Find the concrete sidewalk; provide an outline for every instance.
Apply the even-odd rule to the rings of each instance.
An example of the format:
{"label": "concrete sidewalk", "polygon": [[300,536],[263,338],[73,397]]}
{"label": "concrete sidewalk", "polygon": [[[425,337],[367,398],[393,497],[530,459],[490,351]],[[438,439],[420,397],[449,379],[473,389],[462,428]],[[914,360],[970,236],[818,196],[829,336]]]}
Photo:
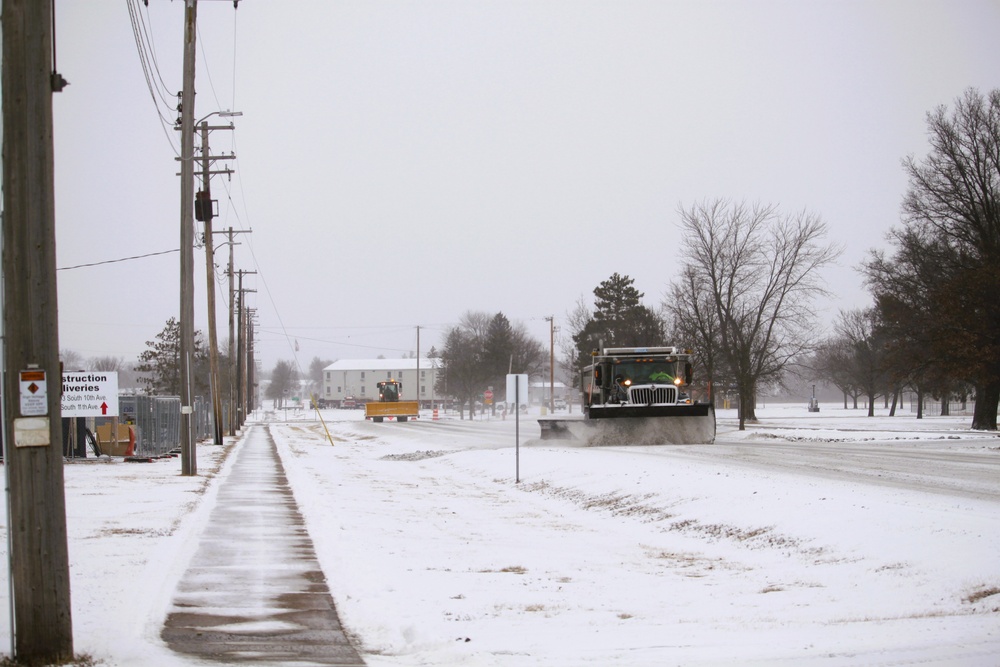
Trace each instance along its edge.
{"label": "concrete sidewalk", "polygon": [[344,633],[302,517],[290,489],[274,443],[265,426],[254,425],[237,452],[234,467],[222,484],[192,564],[178,585],[161,637],[173,651],[229,664],[332,665],[344,666],[364,664]]}

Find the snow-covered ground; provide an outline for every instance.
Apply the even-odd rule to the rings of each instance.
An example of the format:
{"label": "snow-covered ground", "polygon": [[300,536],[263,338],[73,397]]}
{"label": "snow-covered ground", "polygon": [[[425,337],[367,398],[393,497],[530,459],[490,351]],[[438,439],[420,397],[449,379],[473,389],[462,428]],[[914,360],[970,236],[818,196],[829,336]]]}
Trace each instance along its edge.
{"label": "snow-covered ground", "polygon": [[[271,430],[343,621],[369,666],[435,665],[997,665],[1000,654],[1000,438],[967,430],[970,418],[863,417],[863,412],[824,406],[822,413],[808,413],[803,406],[769,406],[758,411],[761,423],[739,433],[733,411],[720,411],[718,444],[708,447],[582,447],[539,439],[536,418],[455,420],[370,424],[356,411],[323,411],[325,425],[307,413],[275,413],[276,421],[251,427]],[[179,459],[146,464],[82,463],[65,466],[75,649],[109,665],[202,665],[168,650],[158,636],[174,587],[193,554],[219,485],[231,468],[234,443],[198,446],[198,477],[181,477]],[[0,593],[0,653],[10,652],[8,590]]]}

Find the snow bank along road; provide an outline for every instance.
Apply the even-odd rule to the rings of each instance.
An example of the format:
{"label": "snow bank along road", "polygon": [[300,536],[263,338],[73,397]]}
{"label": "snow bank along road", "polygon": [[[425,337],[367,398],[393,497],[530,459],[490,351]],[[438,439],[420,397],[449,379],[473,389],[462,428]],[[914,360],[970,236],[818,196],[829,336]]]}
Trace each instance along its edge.
{"label": "snow bank along road", "polygon": [[[366,423],[355,412],[324,412],[333,446],[319,422],[269,424],[346,629],[368,665],[528,665],[887,664],[995,665],[1000,646],[1000,439],[960,428],[961,422],[906,419],[844,420],[763,420],[762,426],[738,433],[724,417],[716,446],[587,448],[538,440],[535,420],[523,418],[516,451],[513,421]],[[518,453],[521,483],[514,483]]]}

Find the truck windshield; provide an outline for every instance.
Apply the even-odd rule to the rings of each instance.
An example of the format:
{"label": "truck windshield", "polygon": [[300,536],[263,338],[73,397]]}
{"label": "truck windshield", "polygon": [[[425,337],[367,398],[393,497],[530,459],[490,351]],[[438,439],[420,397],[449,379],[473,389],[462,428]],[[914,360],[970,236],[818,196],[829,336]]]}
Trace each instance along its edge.
{"label": "truck windshield", "polygon": [[673,384],[678,374],[677,362],[648,362],[638,363],[626,362],[615,364],[613,373],[615,378],[620,375],[632,385],[659,384]]}

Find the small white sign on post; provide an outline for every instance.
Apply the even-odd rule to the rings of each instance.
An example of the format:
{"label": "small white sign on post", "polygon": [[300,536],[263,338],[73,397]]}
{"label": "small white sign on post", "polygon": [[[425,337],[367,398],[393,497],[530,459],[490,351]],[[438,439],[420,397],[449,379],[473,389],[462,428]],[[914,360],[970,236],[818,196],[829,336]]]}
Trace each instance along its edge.
{"label": "small white sign on post", "polygon": [[119,417],[118,384],[118,373],[114,371],[83,371],[81,372],[63,372],[62,377],[62,388],[61,407],[62,417]]}
{"label": "small white sign on post", "polygon": [[506,401],[509,403],[515,403],[515,410],[519,412],[521,403],[527,404],[528,400],[528,374],[508,374],[506,377]]}

